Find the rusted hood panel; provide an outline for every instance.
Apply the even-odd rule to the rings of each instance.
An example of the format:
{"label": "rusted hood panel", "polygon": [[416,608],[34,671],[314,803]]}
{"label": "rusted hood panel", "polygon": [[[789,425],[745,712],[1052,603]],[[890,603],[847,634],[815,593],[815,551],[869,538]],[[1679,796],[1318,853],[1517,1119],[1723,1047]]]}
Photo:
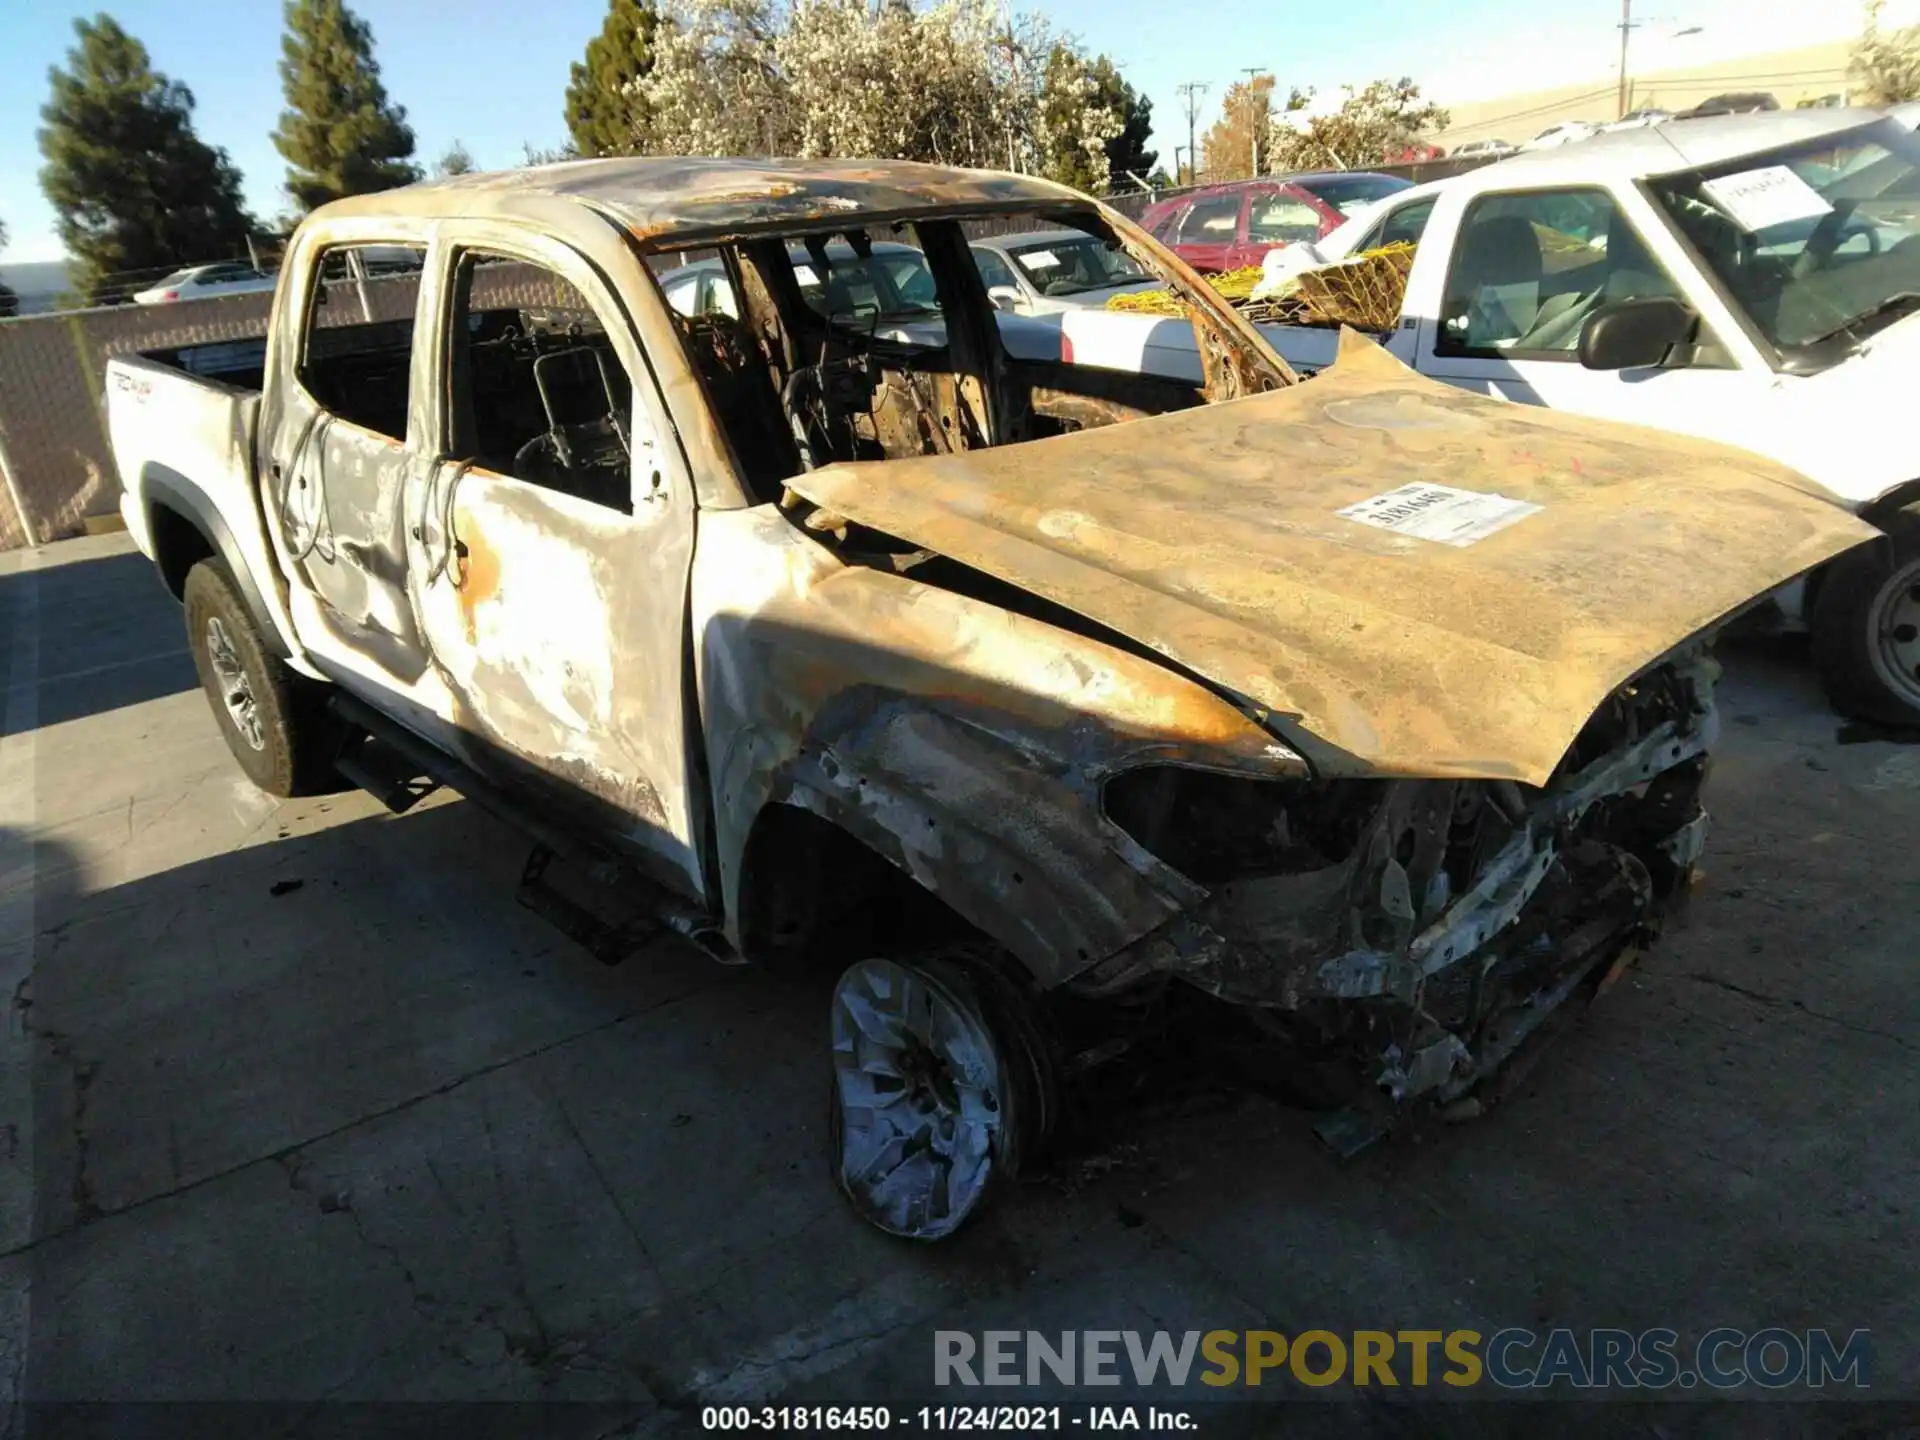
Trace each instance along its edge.
{"label": "rusted hood panel", "polygon": [[[1512,778],[1541,785],[1604,696],[1644,666],[1743,604],[1875,533],[1804,480],[1755,456],[1694,440],[1476,397],[1418,376],[1371,342],[1345,336],[1339,363],[1305,386],[1022,445],[941,457],[829,467],[789,482],[820,506],[1025,587],[1144,644],[1268,710],[1324,773]],[[1527,501],[1539,509],[1463,547],[1371,527],[1336,512],[1415,481]]]}

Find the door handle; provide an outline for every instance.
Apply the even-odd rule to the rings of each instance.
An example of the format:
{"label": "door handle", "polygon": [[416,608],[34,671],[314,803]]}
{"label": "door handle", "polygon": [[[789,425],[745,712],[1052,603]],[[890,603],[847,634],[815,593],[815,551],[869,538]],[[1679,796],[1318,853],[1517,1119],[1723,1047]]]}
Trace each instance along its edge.
{"label": "door handle", "polygon": [[451,563],[457,553],[465,559],[466,547],[454,537],[454,509],[458,488],[475,461],[468,460],[458,463],[446,480],[442,496],[437,487],[429,490],[425,515],[416,533],[424,530],[426,521],[431,518],[437,499],[440,511],[438,531],[430,548],[432,553],[425,582],[430,585],[445,572],[457,589],[462,583],[462,577],[452,570]]}

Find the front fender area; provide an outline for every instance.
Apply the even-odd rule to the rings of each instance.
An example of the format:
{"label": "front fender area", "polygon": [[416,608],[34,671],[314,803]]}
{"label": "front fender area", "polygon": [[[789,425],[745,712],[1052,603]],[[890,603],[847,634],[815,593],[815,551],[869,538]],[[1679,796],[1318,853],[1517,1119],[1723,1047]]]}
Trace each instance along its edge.
{"label": "front fender area", "polygon": [[852,697],[773,778],[768,801],[803,808],[834,825],[897,867],[1019,958],[1043,987],[1056,984],[1145,935],[1206,895],[1204,891],[1152,862],[1137,869],[1114,842],[1093,800],[1071,785],[1041,773],[1015,748],[911,697]]}
{"label": "front fender area", "polygon": [[714,838],[728,938],[743,948],[743,875],[749,841],[769,807],[792,806],[820,817],[884,858],[1019,958],[1042,985],[1058,983],[1149,933],[1206,893],[1137,845],[1102,814],[1101,787],[1108,776],[1138,764],[1167,762],[1260,776],[1304,775],[1302,760],[1220,696],[1156,662],[1089,636],[960,589],[964,576],[932,584],[872,563],[846,562],[768,506],[751,511],[703,512],[693,580],[693,639],[715,821]]}

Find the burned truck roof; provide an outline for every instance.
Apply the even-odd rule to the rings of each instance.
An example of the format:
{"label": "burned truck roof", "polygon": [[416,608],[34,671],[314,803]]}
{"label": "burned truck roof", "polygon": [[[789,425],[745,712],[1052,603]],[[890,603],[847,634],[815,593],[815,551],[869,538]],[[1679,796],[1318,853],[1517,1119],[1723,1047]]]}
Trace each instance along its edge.
{"label": "burned truck roof", "polygon": [[320,212],[329,216],[511,212],[516,198],[546,197],[578,201],[608,216],[644,243],[660,249],[756,230],[986,207],[1007,210],[1089,207],[1094,203],[1071,189],[1037,178],[904,161],[763,159],[699,157],[628,157],[572,161],[517,170],[465,175],[335,202]]}

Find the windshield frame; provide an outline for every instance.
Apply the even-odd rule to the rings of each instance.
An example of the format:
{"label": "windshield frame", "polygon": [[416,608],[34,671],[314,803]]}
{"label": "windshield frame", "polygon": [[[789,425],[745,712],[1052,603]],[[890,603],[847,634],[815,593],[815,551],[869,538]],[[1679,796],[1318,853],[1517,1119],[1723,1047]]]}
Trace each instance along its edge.
{"label": "windshield frame", "polygon": [[[1774,165],[1815,147],[1870,143],[1905,160],[1920,172],[1920,137],[1885,117],[1812,137],[1805,137],[1706,164],[1692,164],[1637,178],[1632,182],[1650,211],[1685,256],[1701,283],[1713,294],[1758,353],[1776,373],[1796,375],[1816,374],[1835,367],[1855,352],[1860,342],[1843,331],[1819,340],[1783,345],[1752,313],[1745,298],[1735,291],[1694,242],[1665,200],[1677,183],[1691,184]],[[1674,145],[1677,156],[1687,159],[1684,149]]]}

